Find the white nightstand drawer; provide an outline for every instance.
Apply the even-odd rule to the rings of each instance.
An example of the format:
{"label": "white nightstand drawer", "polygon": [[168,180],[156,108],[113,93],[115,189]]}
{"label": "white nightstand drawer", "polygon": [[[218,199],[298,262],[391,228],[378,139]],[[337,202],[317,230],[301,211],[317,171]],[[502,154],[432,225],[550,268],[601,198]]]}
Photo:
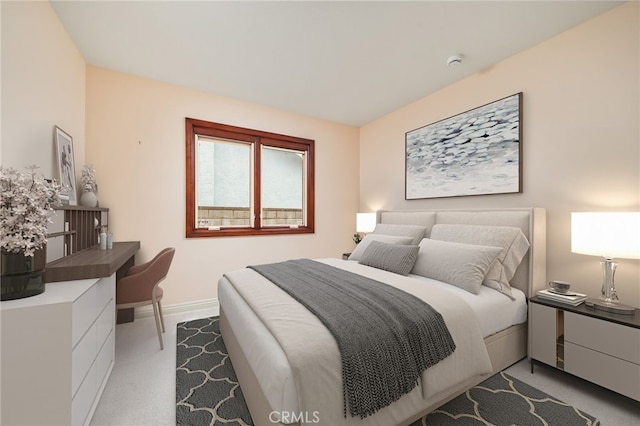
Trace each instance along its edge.
{"label": "white nightstand drawer", "polygon": [[595,383],[636,400],[640,400],[640,365],[639,365],[592,350],[565,341],[565,371]]}
{"label": "white nightstand drawer", "polygon": [[529,349],[530,356],[553,367],[557,367],[557,347],[556,324],[557,316],[556,309],[548,306],[532,303],[529,308],[530,321],[529,322],[529,331],[531,338]]}
{"label": "white nightstand drawer", "polygon": [[628,361],[635,364],[640,364],[640,329],[629,327],[619,324],[569,312],[565,312],[565,342],[570,342],[609,355]]}

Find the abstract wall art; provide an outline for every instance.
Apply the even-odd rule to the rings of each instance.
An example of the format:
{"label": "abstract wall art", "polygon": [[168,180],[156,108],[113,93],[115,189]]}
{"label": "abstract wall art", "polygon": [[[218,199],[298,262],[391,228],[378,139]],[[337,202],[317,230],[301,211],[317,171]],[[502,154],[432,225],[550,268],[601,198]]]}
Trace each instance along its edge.
{"label": "abstract wall art", "polygon": [[407,132],[405,136],[405,196],[407,200],[417,199],[476,195],[515,193],[522,192],[522,93],[518,93],[457,115]]}

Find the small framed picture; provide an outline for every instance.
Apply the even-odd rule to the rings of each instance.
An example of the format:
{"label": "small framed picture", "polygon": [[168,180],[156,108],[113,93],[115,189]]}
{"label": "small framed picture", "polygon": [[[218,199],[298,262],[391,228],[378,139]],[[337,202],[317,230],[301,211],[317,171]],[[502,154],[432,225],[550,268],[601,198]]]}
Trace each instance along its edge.
{"label": "small framed picture", "polygon": [[72,137],[57,126],[55,128],[55,139],[57,155],[57,160],[59,176],[59,182],[62,187],[61,196],[63,203],[68,195],[68,204],[73,205],[77,205],[77,198],[73,146]]}

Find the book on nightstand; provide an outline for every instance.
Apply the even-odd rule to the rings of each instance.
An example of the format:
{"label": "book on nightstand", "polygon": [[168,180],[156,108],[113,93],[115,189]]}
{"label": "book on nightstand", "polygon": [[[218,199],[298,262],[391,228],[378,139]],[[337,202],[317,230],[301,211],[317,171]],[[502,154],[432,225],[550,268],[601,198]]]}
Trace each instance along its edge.
{"label": "book on nightstand", "polygon": [[552,290],[546,289],[537,292],[537,296],[541,298],[575,306],[579,305],[587,299],[587,295],[573,292],[564,293],[564,294],[556,292]]}

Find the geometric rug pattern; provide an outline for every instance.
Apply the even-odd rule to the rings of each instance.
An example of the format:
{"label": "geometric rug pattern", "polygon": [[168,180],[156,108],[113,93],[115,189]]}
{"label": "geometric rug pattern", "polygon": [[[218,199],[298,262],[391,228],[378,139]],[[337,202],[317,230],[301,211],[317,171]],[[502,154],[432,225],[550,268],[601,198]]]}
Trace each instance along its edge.
{"label": "geometric rug pattern", "polygon": [[[219,330],[218,317],[210,317],[177,324],[176,389],[176,424],[187,426],[221,425],[248,426],[253,424]],[[600,422],[588,414],[504,373],[499,372],[411,425],[416,426],[447,426],[451,425],[462,426],[512,426],[599,426]]]}
{"label": "geometric rug pattern", "polygon": [[500,372],[487,379],[431,413],[419,421],[412,424],[412,426],[423,425],[497,425],[584,426],[597,426],[601,423],[592,416],[502,372]]}
{"label": "geometric rug pattern", "polygon": [[221,336],[218,323],[218,317],[212,317],[177,324],[176,417],[176,424],[185,426],[212,425],[225,425],[244,426],[253,425],[252,421]]}

